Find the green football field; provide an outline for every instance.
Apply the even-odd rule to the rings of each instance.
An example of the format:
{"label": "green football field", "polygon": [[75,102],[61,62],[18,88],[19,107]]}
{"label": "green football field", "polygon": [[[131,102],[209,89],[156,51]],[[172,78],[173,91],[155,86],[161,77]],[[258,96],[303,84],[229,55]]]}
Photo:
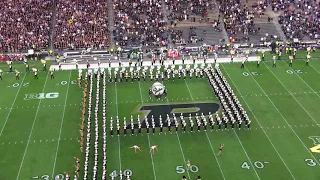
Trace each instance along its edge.
{"label": "green football field", "polygon": [[[320,143],[320,124],[318,107],[320,99],[320,61],[312,59],[309,66],[305,66],[305,61],[295,61],[292,68],[288,66],[288,61],[277,61],[277,68],[272,68],[272,61],[261,62],[260,68],[256,68],[256,63],[247,63],[244,70],[240,69],[240,63],[232,63],[220,64],[220,68],[242,104],[245,108],[251,121],[251,130],[245,127],[232,129],[210,130],[191,133],[188,126],[186,134],[181,129],[176,133],[173,128],[171,134],[165,128],[165,133],[160,134],[157,128],[155,134],[143,132],[139,135],[132,136],[129,128],[127,136],[121,135],[111,137],[108,130],[107,162],[108,176],[112,175],[119,179],[120,170],[124,173],[132,173],[131,179],[148,180],[180,180],[184,174],[188,180],[195,180],[199,175],[203,179],[267,179],[305,179],[316,180],[320,179],[320,153],[313,152],[309,149]],[[15,179],[52,179],[58,175],[70,171],[73,175],[75,161],[73,157],[81,157],[81,171],[83,171],[83,163],[84,155],[80,153],[79,146],[80,112],[82,91],[76,83],[78,72],[74,71],[56,71],[54,81],[44,72],[39,73],[39,79],[35,80],[32,73],[22,73],[19,80],[15,80],[14,74],[4,73],[4,80],[0,82],[3,95],[0,99],[0,152],[2,156],[0,163],[0,179],[8,180]],[[124,83],[107,83],[106,93],[107,101],[106,109],[107,122],[118,115],[121,120],[125,117],[130,125],[130,114],[136,120],[137,115],[143,116],[147,112],[139,110],[153,107],[152,112],[156,113],[157,107],[168,106],[161,110],[163,114],[178,104],[190,104],[219,103],[206,79],[192,79],[180,80],[176,78],[175,82],[171,80],[162,82],[168,90],[168,98],[158,101],[154,98],[149,100],[148,91],[152,84],[149,80],[145,82]],[[148,153],[151,145],[157,145],[159,150],[154,154]],[[94,80],[93,97],[93,110],[95,106],[96,82]],[[135,145],[140,146],[142,151],[135,152],[129,147]],[[91,160],[88,179],[92,179],[93,165]],[[221,155],[217,155],[221,142],[225,146]],[[187,171],[186,166],[187,159],[191,162],[191,169]],[[195,110],[181,108],[174,112],[182,112]],[[101,140],[98,147],[102,153],[102,147]],[[93,150],[89,159],[93,160]],[[100,169],[102,155],[99,158]],[[98,179],[101,179],[101,173],[98,173]]]}
{"label": "green football field", "polygon": [[[53,179],[66,171],[73,172],[75,163],[74,156],[80,156],[79,143],[79,124],[81,123],[80,114],[82,90],[78,87],[77,82],[78,71],[64,71],[55,73],[55,79],[51,80],[49,74],[45,72],[40,72],[38,81],[34,77],[32,72],[28,73],[24,72],[24,64],[14,64],[13,68],[18,69],[21,73],[20,80],[16,80],[13,73],[4,72],[2,81],[0,81],[1,90],[0,107],[0,152],[2,156],[0,162],[0,180],[10,180],[19,179],[23,180],[34,179]],[[30,62],[30,68],[35,67],[41,70],[41,63]],[[1,69],[7,72],[7,64],[2,64]]]}

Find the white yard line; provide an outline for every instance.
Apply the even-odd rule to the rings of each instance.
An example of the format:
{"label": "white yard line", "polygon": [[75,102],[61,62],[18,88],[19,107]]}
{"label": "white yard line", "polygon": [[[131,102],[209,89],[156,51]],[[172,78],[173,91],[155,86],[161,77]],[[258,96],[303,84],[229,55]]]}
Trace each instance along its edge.
{"label": "white yard line", "polygon": [[[177,131],[176,134],[179,144],[183,159],[185,167],[187,167],[187,164],[185,163],[187,163],[183,150],[180,139]],[[167,98],[167,102],[170,109],[171,109],[170,106],[169,98],[167,96],[166,100]],[[190,179],[191,179],[189,171],[188,170],[186,171],[189,178]]]}
{"label": "white yard line", "polygon": [[[267,96],[266,96],[271,103],[282,118],[286,123],[295,135],[299,140],[301,143],[313,158],[319,167],[320,165],[320,163],[319,162],[307,147],[301,139],[294,130],[291,126],[289,126],[289,124],[285,117],[284,117],[280,111],[275,105],[271,99]],[[267,95],[266,93],[260,85],[253,76],[251,76],[252,78],[256,83],[264,94]],[[266,67],[272,72],[267,65]],[[244,68],[247,70],[249,70],[246,67]]]}
{"label": "white yard line", "polygon": [[[242,98],[245,103],[251,112],[256,121],[259,125],[261,127],[263,127],[262,126],[259,121],[257,117],[256,117],[254,112],[252,110],[249,105],[243,97],[241,94],[240,90],[238,88],[231,78],[228,73],[223,67],[224,66],[221,66],[225,71],[230,80],[238,92],[240,96],[242,96]],[[291,171],[287,165],[278,151],[265,131],[263,128],[261,128],[262,130],[271,144],[274,149],[281,160],[287,169],[288,171],[291,175],[294,180],[295,178]]]}
{"label": "white yard line", "polygon": [[235,130],[233,129],[234,132],[239,142],[247,157],[250,163],[253,168],[253,171],[254,169],[256,176],[257,174],[258,179],[260,180],[260,178],[256,170],[254,165],[253,164],[246,151],[242,143]]}
{"label": "white yard line", "polygon": [[[268,68],[276,79],[277,79],[282,85],[290,94],[295,100],[302,108],[309,116],[315,123],[318,123],[312,116],[301,104],[292,94],[280,80],[272,71]],[[320,98],[319,94],[305,81],[296,73],[295,72],[296,76],[298,76],[313,92]],[[292,70],[294,69],[290,67]]]}
{"label": "white yard line", "polygon": [[320,73],[320,72],[310,64],[308,65],[315,70],[319,75]]}
{"label": "white yard line", "polygon": [[[155,167],[153,157],[151,152],[150,155],[152,163],[153,170],[154,178],[156,180],[156,178]],[[138,82],[139,86],[139,90],[142,104],[143,104],[143,99],[141,91],[140,81]],[[150,138],[148,133],[147,135],[148,139],[149,147],[151,147]]]}
{"label": "white yard line", "polygon": [[[184,162],[186,168],[187,166],[185,156],[183,151],[179,137],[177,130],[176,133],[179,144],[182,155]],[[191,178],[189,172],[189,170],[187,170],[187,173],[190,180]]]}
{"label": "white yard line", "polygon": [[[38,105],[38,106],[33,122],[31,130],[29,135],[28,140],[23,156],[19,169],[18,174],[16,178],[16,180],[18,180],[20,175],[20,174],[24,161],[28,148],[30,141],[33,131],[36,120],[38,115],[39,109],[42,99],[40,99]],[[49,75],[47,74],[44,86],[42,92],[43,93],[45,89],[45,87],[47,83],[48,77]]]}
{"label": "white yard line", "polygon": [[[120,168],[119,171],[123,171],[120,169],[122,169],[121,156],[121,147],[120,142],[120,138],[118,135],[118,148],[119,152],[118,150],[119,158],[119,164]],[[114,83],[115,85],[116,100],[116,108],[117,116],[119,115],[118,104],[118,100],[117,87],[117,83]]]}
{"label": "white yard line", "polygon": [[67,88],[65,100],[63,114],[62,113],[62,118],[60,126],[59,137],[58,135],[59,142],[58,140],[56,151],[53,167],[53,169],[51,177],[54,178],[54,174],[55,170],[57,157],[59,149],[61,135],[64,119],[65,114],[66,106],[68,95],[70,84],[71,75],[71,71],[70,71],[68,87]]}
{"label": "white yard line", "polygon": [[17,92],[12,104],[8,114],[2,128],[0,133],[0,137],[1,137],[4,129],[8,120],[14,105],[16,100],[18,96],[24,80],[26,76],[26,73],[24,73],[24,77],[23,78],[20,86]]}
{"label": "white yard line", "polygon": [[[205,132],[206,136],[212,151],[214,156],[216,160],[221,173],[224,180],[225,180],[225,177],[221,167],[218,159],[215,152],[214,151],[212,144],[206,131]],[[189,87],[186,81],[187,80],[184,80],[189,93],[192,100],[193,102],[194,100],[194,99],[191,92]],[[254,167],[253,165],[252,167]]]}

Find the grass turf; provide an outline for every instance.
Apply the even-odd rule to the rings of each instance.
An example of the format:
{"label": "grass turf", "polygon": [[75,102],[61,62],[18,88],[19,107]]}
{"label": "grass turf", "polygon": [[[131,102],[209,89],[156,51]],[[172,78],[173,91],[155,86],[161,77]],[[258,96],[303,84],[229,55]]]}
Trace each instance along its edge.
{"label": "grass turf", "polygon": [[[126,170],[132,170],[132,179],[155,179],[159,180],[180,179],[184,175],[189,179],[195,179],[199,175],[204,179],[310,179],[315,180],[320,179],[319,167],[320,153],[311,153],[310,148],[320,143],[314,137],[320,138],[320,124],[318,107],[320,88],[318,81],[320,74],[320,62],[313,58],[309,66],[305,66],[305,61],[295,61],[292,68],[288,67],[288,61],[277,61],[277,68],[272,68],[272,61],[263,61],[258,69],[255,63],[247,63],[244,70],[240,70],[240,63],[220,64],[221,69],[243,105],[246,109],[252,122],[251,130],[242,129],[213,131],[191,133],[173,132],[159,135],[159,129],[155,134],[132,136],[117,136],[111,137],[108,133],[108,174]],[[77,79],[77,71],[62,71],[55,73],[56,78],[51,81],[47,74],[40,72],[38,81],[34,79],[32,73],[22,73],[18,82],[13,74],[3,74],[4,81],[0,81],[3,95],[0,99],[0,152],[2,156],[0,163],[0,179],[8,180],[15,179],[31,179],[36,176],[40,179],[46,179],[47,175],[52,179],[52,174],[56,175],[67,171],[74,172],[74,156],[80,156],[78,140],[79,136],[81,90],[76,84],[70,82]],[[151,81],[136,83],[107,83],[107,121],[118,114],[120,118],[127,117],[128,124],[131,113],[135,117],[140,113],[136,110],[142,105],[159,104],[205,102],[218,102],[212,90],[205,79],[167,81],[163,82],[169,91],[168,100],[159,101],[148,99],[148,88],[152,85]],[[53,99],[33,100],[24,100],[25,94],[58,92],[60,97]],[[151,145],[159,145],[159,151],[152,155],[148,152]],[[135,144],[142,148],[142,152],[135,153],[129,147]],[[193,166],[192,170],[186,171],[185,164],[188,158]],[[222,155],[217,156],[220,142],[225,145]],[[59,136],[60,138],[58,152],[57,149]],[[7,65],[2,65],[4,70]],[[25,68],[21,65],[21,71]],[[92,168],[88,171],[92,173]]]}
{"label": "grass turf", "polygon": [[[0,122],[1,126],[0,130],[0,152],[2,156],[0,163],[0,179],[6,180],[19,179],[42,179],[51,178],[52,175],[63,174],[65,171],[74,172],[74,156],[80,156],[78,139],[79,135],[78,129],[80,121],[80,111],[81,91],[76,83],[71,83],[72,80],[76,81],[77,75],[77,71],[63,71],[55,74],[55,79],[51,80],[49,74],[45,72],[40,72],[38,80],[34,79],[33,73],[29,73],[23,72],[24,68],[23,64],[14,64],[13,67],[21,70],[20,80],[15,80],[15,73],[4,73],[2,82],[0,80],[2,97],[0,99]],[[58,98],[42,99],[43,100],[35,99],[25,100],[26,94],[35,93],[50,93],[55,92],[59,93]],[[41,63],[35,63],[35,66],[41,67]],[[3,71],[7,66],[2,64]]]}

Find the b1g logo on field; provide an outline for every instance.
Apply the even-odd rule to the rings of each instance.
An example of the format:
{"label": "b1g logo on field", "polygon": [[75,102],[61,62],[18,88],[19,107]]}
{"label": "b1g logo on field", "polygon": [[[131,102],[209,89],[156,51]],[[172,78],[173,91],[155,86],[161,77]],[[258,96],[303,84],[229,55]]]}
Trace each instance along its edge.
{"label": "b1g logo on field", "polygon": [[42,99],[54,99],[59,97],[59,93],[57,92],[53,92],[49,93],[35,93],[25,94],[24,100],[30,100],[39,99],[37,100]]}

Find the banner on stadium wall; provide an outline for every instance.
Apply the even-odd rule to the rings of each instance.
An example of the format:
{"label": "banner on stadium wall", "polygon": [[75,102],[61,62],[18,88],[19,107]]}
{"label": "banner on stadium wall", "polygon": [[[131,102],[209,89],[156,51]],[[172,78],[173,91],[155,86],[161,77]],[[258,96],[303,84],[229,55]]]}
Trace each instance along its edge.
{"label": "banner on stadium wall", "polygon": [[168,53],[168,57],[171,58],[179,58],[179,53],[177,49],[173,49],[175,50],[169,50]]}
{"label": "banner on stadium wall", "polygon": [[33,55],[34,54],[34,50],[33,49],[29,49],[28,51],[28,55]]}

